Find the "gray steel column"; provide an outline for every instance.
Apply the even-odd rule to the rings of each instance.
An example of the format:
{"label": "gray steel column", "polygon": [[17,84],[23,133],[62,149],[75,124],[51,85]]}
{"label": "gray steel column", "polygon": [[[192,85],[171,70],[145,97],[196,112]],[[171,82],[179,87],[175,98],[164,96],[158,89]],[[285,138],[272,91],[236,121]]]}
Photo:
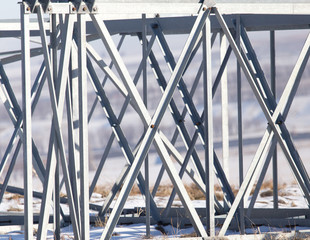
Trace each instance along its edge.
{"label": "gray steel column", "polygon": [[22,63],[22,103],[23,125],[23,151],[24,173],[24,216],[25,234],[24,232],[25,239],[29,240],[33,239],[33,212],[32,179],[32,142],[31,127],[32,129],[31,120],[31,81],[30,58],[30,31],[29,27],[30,23],[29,18],[30,9],[27,4],[21,3],[21,32],[22,30],[21,38],[22,36],[21,47],[23,56]]}
{"label": "gray steel column", "polygon": [[[148,105],[148,97],[147,91],[148,93],[147,74],[147,58],[148,60],[147,51],[147,36],[146,38],[147,30],[146,15],[142,13],[142,46],[143,76],[143,101],[147,109]],[[145,200],[146,220],[146,237],[149,238],[150,236],[150,193],[149,188],[150,190],[149,181],[149,161],[148,154],[145,158],[144,162],[145,168]],[[147,127],[145,127],[145,132],[147,129]]]}
{"label": "gray steel column", "polygon": [[[242,89],[241,68],[239,63],[237,60],[237,95],[238,117],[238,137],[239,169],[239,187],[242,185],[244,172],[243,174],[243,135],[242,114]],[[240,203],[240,211],[239,209],[240,217],[240,228],[241,234],[245,234],[244,215],[244,199],[242,199]],[[241,22],[240,15],[237,15],[236,20],[236,43],[238,48],[240,49],[241,45],[240,44],[241,38],[240,40]]]}
{"label": "gray steel column", "polygon": [[81,195],[80,197],[81,201],[80,203],[81,207],[81,240],[88,240],[90,232],[89,231],[89,179],[88,174],[89,170],[88,147],[88,124],[87,101],[87,70],[86,47],[86,15],[82,14],[78,14],[78,69],[79,91],[79,130],[80,146],[80,163]]}
{"label": "gray steel column", "polygon": [[70,177],[72,183],[73,193],[79,226],[81,225],[80,201],[79,197],[81,193],[80,182],[80,175],[79,177],[80,169],[80,157],[79,126],[79,102],[78,73],[77,75],[78,67],[78,57],[77,48],[75,40],[72,45],[71,51],[70,70],[71,68],[69,79],[69,87],[67,87],[66,99],[67,105],[68,133],[69,155]]}
{"label": "gray steel column", "polygon": [[203,76],[204,98],[204,129],[205,157],[205,164],[206,178],[205,182],[206,186],[206,210],[207,230],[210,237],[215,237],[215,219],[214,215],[215,211],[214,206],[214,166],[213,143],[213,118],[212,95],[212,76],[211,53],[211,25],[209,16],[206,20],[205,25],[203,29],[203,55],[204,69]]}
{"label": "gray steel column", "polygon": [[[228,103],[228,87],[227,72],[227,68],[225,65],[225,67],[222,74],[221,81],[221,89],[222,111],[222,154],[223,169],[225,173],[227,179],[229,182],[229,171],[230,173],[229,166],[229,124]],[[227,49],[226,38],[223,32],[221,32],[220,35],[220,62],[223,63],[226,53]]]}
{"label": "gray steel column", "polygon": [[[275,101],[276,99],[276,67],[275,38],[275,31],[270,31],[270,62],[271,86],[271,90],[274,96]],[[278,168],[277,151],[277,147],[275,147],[273,158],[273,200],[274,208],[278,210]]]}

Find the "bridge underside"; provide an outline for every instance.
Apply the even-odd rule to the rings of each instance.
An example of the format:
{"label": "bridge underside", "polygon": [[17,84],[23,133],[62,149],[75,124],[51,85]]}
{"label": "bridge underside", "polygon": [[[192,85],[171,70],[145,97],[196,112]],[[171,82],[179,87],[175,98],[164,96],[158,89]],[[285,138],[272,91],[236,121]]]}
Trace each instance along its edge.
{"label": "bridge underside", "polygon": [[[20,49],[0,52],[0,96],[4,106],[0,110],[7,112],[7,120],[12,122],[12,133],[5,144],[6,148],[1,157],[0,174],[2,178],[0,202],[6,191],[24,195],[24,221],[15,221],[15,216],[5,216],[3,220],[25,224],[25,238],[33,239],[33,197],[42,199],[39,213],[37,239],[46,239],[49,222],[54,221],[56,239],[60,237],[61,220],[71,222],[75,239],[89,239],[90,229],[89,223],[98,218],[107,219],[101,239],[110,239],[117,223],[145,222],[148,237],[150,224],[169,223],[193,226],[198,236],[224,236],[229,227],[239,229],[242,234],[248,226],[263,224],[282,227],[288,225],[310,226],[309,208],[279,208],[278,180],[282,168],[277,157],[277,151],[287,163],[304,197],[306,207],[310,202],[310,180],[304,161],[298,152],[286,120],[306,70],[310,51],[310,38],[307,32],[310,24],[310,5],[305,1],[291,2],[265,1],[259,4],[253,1],[231,3],[206,1],[205,4],[193,0],[181,1],[138,1],[134,3],[121,1],[61,1],[22,1],[20,22],[8,21],[0,22],[0,42],[20,37]],[[299,30],[307,33],[303,45],[295,47],[296,61],[284,78],[278,79],[276,75],[277,64],[275,52],[284,50],[277,47],[276,33],[282,31],[290,36],[295,34],[288,30]],[[256,111],[260,112],[260,121],[266,125],[256,133],[258,140],[250,160],[245,160],[247,145],[247,114],[251,115]],[[272,165],[273,207],[266,209],[254,208],[270,164]],[[144,199],[143,214],[137,214],[137,209],[126,209],[125,205],[135,183]],[[159,206],[157,195],[165,174],[173,186],[165,207]],[[189,182],[204,194],[204,208],[195,208],[184,184]],[[20,149],[22,149],[24,188],[9,186],[10,178],[18,167]],[[96,186],[110,184],[110,191],[102,205],[89,203]],[[21,61],[21,94],[16,89],[7,71]],[[268,36],[268,46],[261,46],[249,35],[259,31]],[[236,164],[232,164],[231,149],[232,138],[236,139]],[[248,95],[256,106],[244,115]],[[233,174],[237,175],[238,191],[234,193],[231,179]],[[160,166],[156,172],[151,166],[152,158],[160,159]],[[257,57],[256,48],[267,48],[267,56]],[[118,162],[115,174],[106,175],[114,161]],[[183,207],[177,208],[172,205],[177,195]],[[223,199],[216,197],[214,186],[219,186]],[[68,204],[69,214],[64,213],[61,204]],[[93,154],[94,145],[99,146],[99,154]],[[150,178],[156,179],[150,191]],[[131,43],[123,48],[127,40]]]}

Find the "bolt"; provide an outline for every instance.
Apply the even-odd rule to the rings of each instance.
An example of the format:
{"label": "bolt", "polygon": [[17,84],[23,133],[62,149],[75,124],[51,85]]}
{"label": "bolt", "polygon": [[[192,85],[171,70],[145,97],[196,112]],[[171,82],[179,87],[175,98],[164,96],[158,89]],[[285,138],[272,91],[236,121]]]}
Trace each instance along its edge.
{"label": "bolt", "polygon": [[156,126],[153,124],[149,127],[154,128]]}
{"label": "bolt", "polygon": [[72,7],[72,11],[76,11],[76,8],[74,7]]}
{"label": "bolt", "polygon": [[97,7],[93,7],[93,11],[97,11]]}
{"label": "bolt", "polygon": [[88,9],[84,6],[82,10],[85,11]]}
{"label": "bolt", "polygon": [[52,11],[52,7],[48,7],[48,11]]}
{"label": "bolt", "polygon": [[204,6],[202,10],[205,11],[208,9],[205,7]]}
{"label": "bolt", "polygon": [[196,125],[197,126],[201,125],[201,122],[197,122]]}
{"label": "bolt", "polygon": [[30,7],[27,7],[26,10],[29,11],[31,10]]}

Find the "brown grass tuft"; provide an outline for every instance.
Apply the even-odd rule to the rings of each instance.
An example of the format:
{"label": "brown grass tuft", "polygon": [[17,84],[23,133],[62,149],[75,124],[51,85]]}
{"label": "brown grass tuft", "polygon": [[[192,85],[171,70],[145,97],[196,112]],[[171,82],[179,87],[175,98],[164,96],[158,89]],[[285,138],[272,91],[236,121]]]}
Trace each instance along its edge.
{"label": "brown grass tuft", "polygon": [[[265,189],[274,191],[273,190],[273,181],[271,180],[270,180],[263,182],[263,183],[260,189]],[[288,185],[285,183],[278,185],[278,191],[283,189]],[[252,189],[250,195],[253,195],[256,187],[256,184],[255,184]]]}
{"label": "brown grass tuft", "polygon": [[179,237],[181,238],[186,238],[199,237],[196,232],[192,232],[194,233],[183,234]]}
{"label": "brown grass tuft", "polygon": [[264,182],[263,181],[261,188],[262,189],[268,189],[273,190],[273,181],[269,180]]}
{"label": "brown grass tuft", "polygon": [[287,204],[284,200],[281,199],[277,201],[279,202],[277,203],[282,204]]}
{"label": "brown grass tuft", "polygon": [[200,190],[196,184],[193,184],[189,185],[185,185],[185,187],[188,193],[191,200],[202,200],[206,199],[204,193]]}
{"label": "brown grass tuft", "polygon": [[273,196],[273,190],[269,189],[261,193],[260,194],[261,197],[268,197]]}
{"label": "brown grass tuft", "polygon": [[165,185],[160,185],[157,190],[156,195],[156,196],[161,197],[165,197],[170,195],[172,191],[173,187],[173,185],[172,184],[169,184]]}
{"label": "brown grass tuft", "polygon": [[66,198],[67,196],[68,195],[62,192],[60,192],[60,197],[62,198]]}
{"label": "brown grass tuft", "polygon": [[22,212],[23,210],[23,209],[16,207],[10,206],[10,209],[9,207],[7,211],[10,212]]}
{"label": "brown grass tuft", "polygon": [[110,186],[105,186],[99,185],[101,186],[96,185],[94,189],[94,192],[102,195],[102,197],[107,197],[110,191]]}
{"label": "brown grass tuft", "polygon": [[217,192],[216,190],[215,194],[216,198],[218,201],[222,201],[224,198],[224,194],[221,192]]}
{"label": "brown grass tuft", "polygon": [[131,197],[132,196],[140,195],[141,193],[139,187],[135,184],[132,189],[130,193]]}
{"label": "brown grass tuft", "polygon": [[5,198],[8,200],[18,200],[24,198],[24,196],[19,194],[12,194],[8,196]]}

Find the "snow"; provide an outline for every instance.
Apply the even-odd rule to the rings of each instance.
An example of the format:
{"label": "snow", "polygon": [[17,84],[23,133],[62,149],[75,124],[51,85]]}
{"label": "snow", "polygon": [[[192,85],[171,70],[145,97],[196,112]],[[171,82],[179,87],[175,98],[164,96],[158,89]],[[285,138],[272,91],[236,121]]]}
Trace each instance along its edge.
{"label": "snow", "polygon": [[[269,226],[260,226],[246,229],[246,237],[240,237],[240,233],[238,231],[228,230],[226,236],[228,239],[258,239],[259,236],[266,236],[263,234],[274,234],[277,236],[296,236],[302,234],[310,233],[310,228],[293,226],[290,228],[276,228]],[[289,185],[282,185],[282,187],[279,191],[279,208],[303,208],[307,209],[307,205],[298,186],[294,184]],[[186,228],[180,228],[170,225],[165,226],[151,225],[151,235],[152,239],[162,239],[192,237],[195,231],[192,227]],[[114,230],[112,239],[145,239],[146,224],[131,224],[129,225],[118,225]],[[3,201],[0,207],[1,212],[12,211],[13,207],[22,211],[23,211],[23,198],[14,198],[14,194],[6,193]],[[273,198],[270,193],[271,189],[266,188],[261,190],[256,201],[255,208],[273,208]],[[0,239],[24,239],[22,226],[20,229],[11,227],[0,227]],[[144,208],[144,201],[141,196],[130,196],[126,204],[125,208],[131,208],[139,206]],[[100,239],[104,228],[92,225],[90,227],[90,240]],[[74,239],[74,237],[71,225],[61,228],[61,239]],[[104,201],[100,194],[94,193],[90,201],[91,203],[95,203],[101,205]],[[159,206],[164,206],[168,199],[168,197],[156,197],[155,200]],[[196,207],[205,207],[205,200],[194,200],[192,204]],[[35,212],[39,212],[39,208],[41,203],[41,199],[35,199],[33,204]],[[53,239],[54,235],[51,227],[48,233],[48,239]],[[65,214],[69,212],[67,205],[63,205]],[[177,205],[182,205],[177,199],[174,204]],[[248,205],[251,200],[252,196],[250,196],[247,202]],[[216,228],[216,232],[219,232],[220,228]]]}

